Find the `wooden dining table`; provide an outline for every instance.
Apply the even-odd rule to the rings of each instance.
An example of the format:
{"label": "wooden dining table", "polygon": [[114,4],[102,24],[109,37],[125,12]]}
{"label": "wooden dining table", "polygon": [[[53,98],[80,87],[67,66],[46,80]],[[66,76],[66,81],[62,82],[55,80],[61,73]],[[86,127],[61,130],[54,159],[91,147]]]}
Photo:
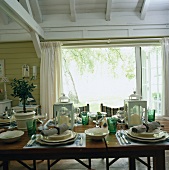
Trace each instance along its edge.
{"label": "wooden dining table", "polygon": [[[103,140],[97,141],[90,139],[90,137],[86,136],[86,143],[85,147],[64,147],[60,146],[56,147],[52,147],[28,148],[23,147],[28,143],[29,139],[27,132],[25,131],[24,135],[22,136],[20,140],[14,143],[0,143],[0,160],[3,161],[3,169],[8,170],[8,162],[11,160],[45,160],[68,159],[84,159],[101,158],[105,158],[106,162],[106,169],[108,170],[111,165],[108,158],[116,158],[114,159],[123,158],[129,158],[129,169],[134,170],[136,165],[135,166],[135,162],[136,158],[141,157],[153,157],[153,170],[165,170],[165,151],[169,149],[169,142],[154,144],[155,143],[150,143],[146,145],[139,144],[137,145],[121,145],[114,134],[110,134],[106,136]],[[83,133],[86,129],[94,127],[94,124],[90,123],[92,124],[86,125],[74,126],[73,132],[74,131],[78,133]],[[164,131],[169,132],[169,121],[161,119],[159,122],[164,125]],[[92,169],[92,164],[91,167]]]}

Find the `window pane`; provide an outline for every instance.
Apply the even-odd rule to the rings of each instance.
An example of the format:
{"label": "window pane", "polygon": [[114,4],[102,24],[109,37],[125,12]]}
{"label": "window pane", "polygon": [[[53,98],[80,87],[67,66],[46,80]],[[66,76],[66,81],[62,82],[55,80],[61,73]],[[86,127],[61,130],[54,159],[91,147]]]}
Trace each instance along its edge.
{"label": "window pane", "polygon": [[81,105],[88,103],[90,104],[90,111],[96,111],[100,110],[100,103],[113,107],[117,107],[124,106],[124,99],[128,99],[128,96],[136,89],[135,52],[135,47],[124,47],[122,48],[94,48],[72,49],[63,49],[63,85],[64,93],[69,96],[69,97],[74,104]]}
{"label": "window pane", "polygon": [[156,110],[156,114],[159,115],[161,114],[161,104],[162,86],[162,64],[161,51],[161,47],[159,46],[150,46],[148,47],[142,47],[142,53],[141,51],[142,57],[142,64],[143,62],[142,73],[143,77],[142,78],[142,88],[143,98],[147,100],[148,108],[152,108]]}

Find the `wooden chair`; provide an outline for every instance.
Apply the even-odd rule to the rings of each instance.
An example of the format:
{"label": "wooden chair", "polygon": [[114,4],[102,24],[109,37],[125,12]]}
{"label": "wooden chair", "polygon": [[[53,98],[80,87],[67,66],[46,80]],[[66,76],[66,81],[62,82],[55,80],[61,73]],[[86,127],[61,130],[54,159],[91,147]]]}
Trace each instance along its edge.
{"label": "wooden chair", "polygon": [[89,112],[90,111],[89,104],[87,104],[84,106],[77,107],[80,109],[80,112],[84,111],[88,111]]}
{"label": "wooden chair", "polygon": [[118,108],[113,108],[106,106],[103,105],[103,103],[101,103],[100,108],[101,112],[105,112],[108,114],[105,116],[110,117],[113,115],[116,115],[117,111],[121,108],[122,110],[122,107]]}
{"label": "wooden chair", "polygon": [[[89,157],[88,162],[88,164],[84,163],[83,161],[79,159],[75,159],[75,160],[84,166],[89,169],[91,169],[91,160]],[[79,112],[81,113],[83,111],[88,111],[89,112],[90,111],[89,104],[87,104],[84,106],[77,107],[81,110]],[[58,159],[56,160],[51,163],[50,164],[50,160],[47,160],[47,164],[48,170],[51,170],[49,169],[59,161],[62,159]]]}

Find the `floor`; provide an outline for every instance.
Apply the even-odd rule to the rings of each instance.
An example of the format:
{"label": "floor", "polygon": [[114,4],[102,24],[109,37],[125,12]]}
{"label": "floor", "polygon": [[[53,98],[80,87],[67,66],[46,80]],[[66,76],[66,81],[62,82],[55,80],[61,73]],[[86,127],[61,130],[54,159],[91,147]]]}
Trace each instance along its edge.
{"label": "floor", "polygon": [[[61,160],[50,169],[52,170],[85,170],[88,168],[86,168],[82,165],[77,162],[78,161],[72,160]],[[122,158],[118,160],[112,165],[111,165],[109,169],[112,170],[128,170],[128,159],[126,158]],[[106,163],[105,159],[92,159],[92,170],[105,170],[106,168]],[[15,161],[11,161],[10,164],[10,170],[28,170],[28,169],[22,166],[22,165]],[[46,160],[42,161],[41,160],[37,160],[37,170],[47,170],[47,164]],[[136,166],[137,166],[136,170],[145,170],[147,169],[146,166],[137,161],[136,162]],[[169,151],[166,151],[166,169],[169,169]],[[32,165],[32,161],[25,161],[27,164],[31,166]],[[82,160],[87,163],[88,161],[86,160]],[[146,158],[141,158],[144,160],[146,160]],[[1,170],[2,170],[2,166],[0,169]],[[152,165],[152,162],[151,163]]]}

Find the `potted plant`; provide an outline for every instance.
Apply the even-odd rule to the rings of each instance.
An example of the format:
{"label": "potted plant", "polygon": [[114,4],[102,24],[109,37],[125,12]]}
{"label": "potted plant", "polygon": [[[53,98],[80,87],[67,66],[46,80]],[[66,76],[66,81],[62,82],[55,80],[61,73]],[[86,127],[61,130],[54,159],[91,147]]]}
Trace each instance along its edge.
{"label": "potted plant", "polygon": [[26,120],[28,119],[32,119],[35,114],[34,112],[27,112],[26,108],[26,104],[27,100],[29,97],[29,96],[33,96],[31,94],[36,86],[32,83],[25,79],[26,78],[18,79],[14,78],[10,84],[13,91],[14,92],[10,95],[13,96],[15,99],[15,97],[19,97],[20,101],[21,103],[22,101],[23,109],[22,113],[16,113],[15,115],[17,123],[18,129],[22,129],[26,130],[27,129],[26,124]]}
{"label": "potted plant", "polygon": [[23,106],[23,112],[26,113],[26,102],[29,97],[30,95],[31,97],[31,92],[33,92],[33,90],[36,86],[32,84],[34,83],[30,83],[26,80],[24,79],[26,78],[18,79],[14,78],[12,82],[11,83],[11,87],[13,91],[13,94],[10,95],[14,97],[18,97],[20,98],[20,102],[22,102]]}

